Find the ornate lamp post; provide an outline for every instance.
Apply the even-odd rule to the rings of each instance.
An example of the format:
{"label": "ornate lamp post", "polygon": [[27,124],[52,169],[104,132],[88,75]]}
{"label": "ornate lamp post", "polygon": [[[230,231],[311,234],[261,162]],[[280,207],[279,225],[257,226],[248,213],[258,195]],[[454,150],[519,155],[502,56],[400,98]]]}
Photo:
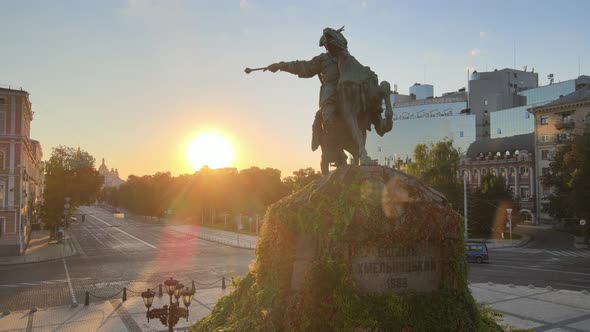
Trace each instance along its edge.
{"label": "ornate lamp post", "polygon": [[[180,318],[186,318],[187,322],[189,313],[188,308],[191,303],[193,292],[188,287],[183,290],[184,285],[171,278],[165,281],[166,290],[170,298],[169,305],[165,305],[161,308],[150,309],[152,305],[155,293],[149,289],[141,294],[142,298],[147,309],[146,317],[148,321],[155,318],[159,319],[164,326],[168,326],[170,332],[172,332],[174,327],[178,322]],[[185,307],[186,308],[181,308],[179,301],[180,296]],[[173,296],[177,300],[173,303]]]}

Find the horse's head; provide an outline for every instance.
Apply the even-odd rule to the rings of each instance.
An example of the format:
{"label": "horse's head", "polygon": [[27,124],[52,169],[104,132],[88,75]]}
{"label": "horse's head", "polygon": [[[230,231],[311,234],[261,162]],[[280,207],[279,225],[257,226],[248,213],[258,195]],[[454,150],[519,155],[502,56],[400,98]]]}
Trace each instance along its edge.
{"label": "horse's head", "polygon": [[347,50],[347,41],[345,37],[340,33],[344,30],[344,26],[337,30],[330,28],[325,28],[319,43],[320,46],[325,46],[327,50],[331,53],[336,53],[342,50]]}

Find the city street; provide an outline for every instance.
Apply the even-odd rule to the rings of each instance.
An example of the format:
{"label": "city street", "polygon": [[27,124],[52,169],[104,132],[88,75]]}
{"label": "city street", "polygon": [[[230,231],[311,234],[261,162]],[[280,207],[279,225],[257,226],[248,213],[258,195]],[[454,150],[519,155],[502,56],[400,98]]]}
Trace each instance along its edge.
{"label": "city street", "polygon": [[78,212],[87,214],[84,222],[79,221],[70,227],[73,241],[79,252],[77,256],[47,262],[6,266],[0,266],[0,309],[18,310],[33,307],[51,307],[71,304],[74,300],[83,305],[85,290],[96,296],[91,297],[91,301],[101,301],[120,291],[124,286],[129,288],[128,296],[132,297],[149,287],[153,287],[172,276],[185,284],[195,279],[197,288],[219,288],[221,284],[220,280],[224,275],[229,283],[230,275],[239,276],[245,274],[249,264],[254,258],[254,250],[236,248],[199,239],[194,236],[176,231],[174,226],[144,224],[124,219],[115,219],[112,214],[98,207],[81,207]]}
{"label": "city street", "polygon": [[[79,254],[71,257],[47,262],[6,266],[0,266],[0,309],[18,310],[36,306],[41,308],[68,305],[75,301],[82,305],[86,289],[92,293],[91,301],[98,302],[118,292],[124,287],[129,287],[128,297],[136,296],[148,287],[153,287],[171,276],[183,282],[197,281],[197,288],[219,288],[221,276],[244,275],[255,256],[254,250],[237,248],[200,239],[190,232],[182,231],[184,226],[165,225],[135,222],[128,219],[115,219],[112,214],[98,207],[81,207],[78,213],[86,213],[85,222],[80,220],[70,227],[73,242]],[[472,283],[495,283],[542,287],[551,286],[556,289],[579,290],[590,290],[590,250],[574,249],[570,235],[549,230],[527,230],[534,239],[525,246],[521,248],[490,249],[490,264],[471,264],[469,279]]]}
{"label": "city street", "polygon": [[534,229],[522,227],[518,231],[532,237],[531,241],[523,247],[496,249],[490,249],[490,264],[472,264],[469,278],[470,282],[489,282],[505,284],[526,285],[532,284],[538,287],[550,286],[557,289],[580,290],[590,290],[590,250],[573,248],[573,236],[566,233],[545,229]]}

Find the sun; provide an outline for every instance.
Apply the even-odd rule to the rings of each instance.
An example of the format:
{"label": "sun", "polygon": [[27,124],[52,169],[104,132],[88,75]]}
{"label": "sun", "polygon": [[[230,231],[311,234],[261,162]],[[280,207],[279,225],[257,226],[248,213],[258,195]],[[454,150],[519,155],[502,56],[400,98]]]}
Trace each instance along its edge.
{"label": "sun", "polygon": [[187,157],[194,171],[201,169],[204,165],[210,168],[219,168],[228,167],[233,164],[235,156],[235,152],[233,147],[229,140],[222,135],[216,132],[206,132],[197,136],[190,141],[187,151]]}

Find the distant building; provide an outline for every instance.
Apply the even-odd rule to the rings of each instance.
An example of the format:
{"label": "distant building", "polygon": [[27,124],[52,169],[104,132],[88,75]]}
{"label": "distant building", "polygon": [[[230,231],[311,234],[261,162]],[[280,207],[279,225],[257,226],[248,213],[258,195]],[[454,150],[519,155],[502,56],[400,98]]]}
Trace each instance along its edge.
{"label": "distant building", "polygon": [[590,85],[581,88],[550,103],[540,106],[531,108],[529,111],[534,115],[535,127],[535,162],[538,173],[536,177],[537,191],[536,195],[537,205],[541,207],[539,216],[539,222],[548,222],[552,221],[550,216],[543,212],[546,208],[548,204],[549,188],[544,188],[540,182],[540,177],[550,171],[549,165],[555,152],[559,146],[572,139],[573,136],[581,134],[585,131],[590,129]]}
{"label": "distant building", "polygon": [[30,236],[32,224],[38,222],[37,207],[42,201],[44,184],[44,178],[41,146],[39,142],[30,139],[30,124],[33,119],[32,105],[29,99],[29,92],[7,88],[0,88],[0,256],[22,255],[27,246]]}
{"label": "distant building", "polygon": [[504,137],[530,133],[534,133],[535,123],[534,118],[528,109],[534,107],[541,106],[550,102],[554,101],[583,87],[590,84],[590,76],[583,75],[577,78],[561,82],[538,87],[518,92],[518,95],[526,97],[526,105],[497,111],[490,114],[491,134],[492,138]]}
{"label": "distant building", "polygon": [[534,173],[534,133],[522,135],[492,139],[486,138],[478,140],[471,144],[467,150],[466,155],[460,160],[458,170],[460,178],[466,177],[469,187],[473,190],[481,187],[482,179],[487,173],[504,178],[507,186],[512,192],[514,199],[520,203],[521,211],[531,222],[535,221],[536,208],[533,195],[535,186]]}
{"label": "distant building", "polygon": [[418,99],[413,95],[392,94],[393,112],[393,129],[383,137],[368,134],[366,146],[369,156],[377,160],[380,164],[391,166],[394,160],[411,158],[416,144],[434,143],[445,138],[453,139],[455,147],[460,147],[464,152],[475,139],[475,116],[464,113],[467,106],[467,94],[463,88],[459,91],[443,94],[443,96],[423,99]]}
{"label": "distant building", "polygon": [[431,98],[435,97],[434,96],[434,89],[433,85],[416,83],[411,87],[410,88],[410,95],[414,95],[416,100],[421,100]]}
{"label": "distant building", "polygon": [[538,86],[538,74],[536,73],[507,68],[500,70],[496,70],[492,72],[480,72],[474,71],[471,76],[468,84],[469,98],[469,106],[471,114],[476,115],[476,139],[479,139],[491,137],[490,120],[490,114],[497,111],[521,106],[526,104],[526,98],[518,93]]}
{"label": "distant building", "polygon": [[109,171],[108,167],[106,166],[104,158],[102,158],[102,163],[99,168],[98,170],[99,174],[103,176],[104,180],[103,186],[106,187],[117,187],[124,183],[125,181],[119,178],[118,170],[113,168]]}

